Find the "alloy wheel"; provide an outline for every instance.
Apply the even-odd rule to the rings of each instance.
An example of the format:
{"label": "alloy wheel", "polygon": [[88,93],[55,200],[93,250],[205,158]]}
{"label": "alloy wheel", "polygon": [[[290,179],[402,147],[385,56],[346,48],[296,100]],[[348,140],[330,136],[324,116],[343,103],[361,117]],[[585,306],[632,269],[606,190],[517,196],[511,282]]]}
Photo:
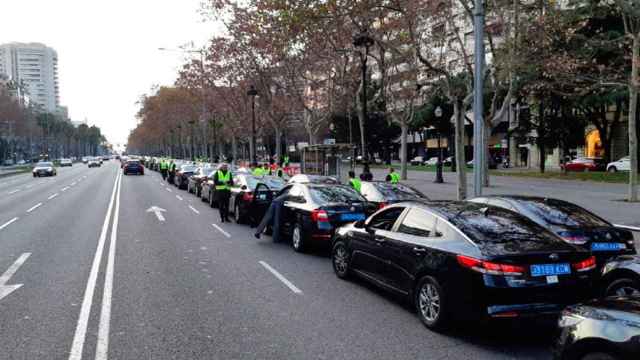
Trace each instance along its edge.
{"label": "alloy wheel", "polygon": [[348,269],[348,256],[347,251],[344,245],[341,243],[334,246],[333,260],[334,268],[338,276],[342,277],[347,275]]}
{"label": "alloy wheel", "polygon": [[419,300],[419,305],[422,316],[428,321],[431,322],[436,321],[440,313],[440,296],[437,289],[433,284],[429,283],[425,283],[422,287],[420,291]]}
{"label": "alloy wheel", "polygon": [[299,226],[295,225],[292,236],[292,242],[293,248],[297,251],[301,251],[302,241],[302,239]]}
{"label": "alloy wheel", "polygon": [[640,296],[640,290],[636,288],[629,286],[622,286],[615,291],[615,295],[622,296]]}
{"label": "alloy wheel", "polygon": [[236,223],[239,224],[241,223],[241,218],[240,214],[239,205],[237,204],[235,204],[234,209],[234,218]]}

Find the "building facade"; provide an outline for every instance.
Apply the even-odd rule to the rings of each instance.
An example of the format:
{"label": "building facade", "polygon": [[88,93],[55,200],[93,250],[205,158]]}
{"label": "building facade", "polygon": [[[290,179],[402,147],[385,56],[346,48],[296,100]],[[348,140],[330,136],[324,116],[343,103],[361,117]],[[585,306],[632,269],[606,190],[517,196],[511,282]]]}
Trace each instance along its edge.
{"label": "building facade", "polygon": [[4,74],[8,79],[21,86],[22,90],[27,94],[31,102],[41,108],[43,111],[54,112],[58,110],[59,104],[58,61],[58,56],[55,50],[40,43],[9,43],[0,45],[0,74]]}

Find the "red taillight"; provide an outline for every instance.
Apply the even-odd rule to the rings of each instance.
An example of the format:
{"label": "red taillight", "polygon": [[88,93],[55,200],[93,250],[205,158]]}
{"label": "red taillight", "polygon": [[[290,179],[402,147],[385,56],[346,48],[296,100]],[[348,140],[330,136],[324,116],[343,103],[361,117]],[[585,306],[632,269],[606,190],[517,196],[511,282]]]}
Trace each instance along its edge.
{"label": "red taillight", "polygon": [[388,205],[386,203],[382,202],[380,204],[379,202],[378,209],[380,209],[384,208]]}
{"label": "red taillight", "polygon": [[458,255],[457,258],[458,263],[462,266],[478,272],[483,273],[494,275],[509,275],[507,276],[523,275],[525,271],[524,267],[514,265],[493,263],[493,262],[484,261],[462,255]]}
{"label": "red taillight", "polygon": [[249,202],[253,200],[253,194],[250,192],[245,192],[243,195],[243,200]]}
{"label": "red taillight", "polygon": [[329,222],[329,217],[326,211],[324,210],[313,210],[311,214],[312,221],[319,222]]}
{"label": "red taillight", "polygon": [[492,315],[493,317],[498,318],[512,318],[517,317],[520,315],[516,312],[502,312],[504,313],[499,313]]}
{"label": "red taillight", "polygon": [[573,264],[572,265],[573,269],[578,272],[582,272],[591,270],[595,268],[596,266],[596,260],[595,256],[592,256],[587,259]]}

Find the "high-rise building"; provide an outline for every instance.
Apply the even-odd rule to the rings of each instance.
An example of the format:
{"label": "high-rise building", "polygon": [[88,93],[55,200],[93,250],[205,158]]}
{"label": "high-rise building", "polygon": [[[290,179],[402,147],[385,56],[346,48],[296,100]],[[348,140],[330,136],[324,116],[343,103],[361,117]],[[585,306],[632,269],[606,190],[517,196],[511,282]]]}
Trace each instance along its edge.
{"label": "high-rise building", "polygon": [[58,57],[55,50],[40,43],[9,43],[0,45],[0,74],[4,74],[12,81],[17,84],[22,84],[24,90],[32,103],[40,106],[45,111],[54,112],[59,108]]}

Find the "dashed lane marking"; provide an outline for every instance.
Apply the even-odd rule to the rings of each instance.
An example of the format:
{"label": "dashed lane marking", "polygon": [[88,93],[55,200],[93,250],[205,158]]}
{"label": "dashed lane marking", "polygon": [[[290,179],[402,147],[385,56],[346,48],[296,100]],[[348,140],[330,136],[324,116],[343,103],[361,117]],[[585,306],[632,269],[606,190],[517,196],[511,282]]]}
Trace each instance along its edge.
{"label": "dashed lane marking", "polygon": [[18,217],[14,217],[14,218],[10,220],[2,225],[0,225],[0,230],[2,230],[11,224],[19,219]]}
{"label": "dashed lane marking", "polygon": [[30,213],[42,205],[42,203],[39,203],[30,208],[25,212]]}
{"label": "dashed lane marking", "polygon": [[302,291],[298,288],[281,274],[264,261],[259,261],[260,264],[266,269],[270,272],[279,280],[289,288],[293,293],[298,294],[302,294]]}

